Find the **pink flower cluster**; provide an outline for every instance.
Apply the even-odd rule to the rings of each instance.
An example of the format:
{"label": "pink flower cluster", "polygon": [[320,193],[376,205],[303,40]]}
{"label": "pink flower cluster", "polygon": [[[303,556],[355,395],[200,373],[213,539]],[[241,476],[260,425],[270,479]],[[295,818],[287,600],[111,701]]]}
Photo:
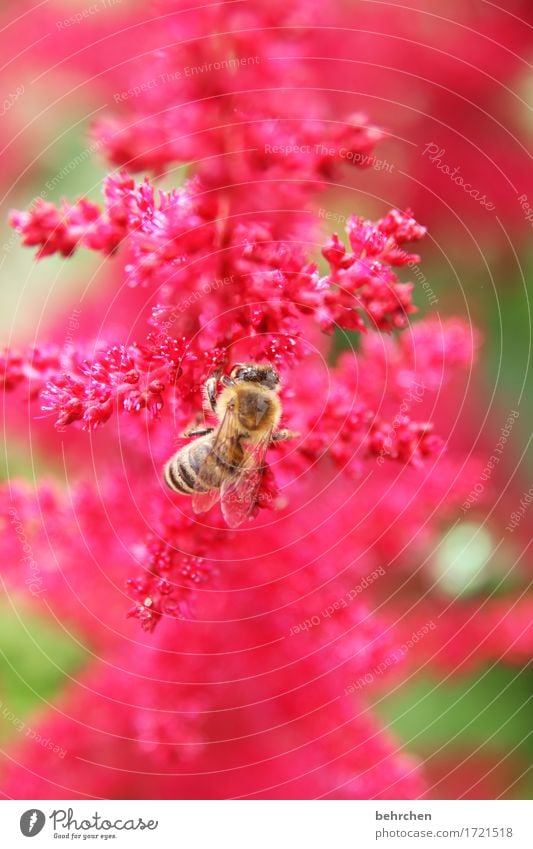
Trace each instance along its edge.
{"label": "pink flower cluster", "polygon": [[[393,210],[375,225],[352,217],[346,228],[352,251],[348,253],[335,235],[322,251],[330,266],[330,274],[321,277],[317,267],[288,232],[285,242],[275,238],[271,223],[249,216],[248,223],[220,216],[220,201],[197,180],[181,189],[160,193],[156,202],[154,189],[146,179],[140,186],[123,173],[105,180],[105,211],[82,199],[73,206],[64,205],[63,218],[58,210],[42,213],[43,203],[30,212],[12,214],[12,222],[26,245],[39,245],[39,257],[57,250],[69,255],[78,245],[112,254],[120,243],[126,254],[127,285],[149,285],[163,302],[153,309],[151,322],[156,328],[140,345],[114,347],[89,361],[74,362],[69,370],[59,361],[57,375],[51,374],[47,356],[33,357],[28,369],[38,372],[41,362],[48,378],[43,409],[56,412],[59,427],[80,419],[89,430],[108,419],[115,406],[134,413],[146,408],[153,416],[159,415],[165,392],[172,393],[174,404],[200,389],[202,380],[243,340],[248,358],[273,360],[282,370],[299,358],[307,315],[329,333],[336,327],[364,332],[366,319],[371,328],[386,330],[404,327],[413,308],[411,283],[400,283],[391,268],[419,260],[418,255],[407,253],[401,245],[422,238],[425,231],[409,214]],[[410,439],[423,435],[415,427]]]}

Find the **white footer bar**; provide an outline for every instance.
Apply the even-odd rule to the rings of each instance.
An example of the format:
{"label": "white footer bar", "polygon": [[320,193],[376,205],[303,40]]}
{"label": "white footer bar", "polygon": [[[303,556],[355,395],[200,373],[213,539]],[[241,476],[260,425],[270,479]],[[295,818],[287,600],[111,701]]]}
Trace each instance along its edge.
{"label": "white footer bar", "polygon": [[192,849],[323,849],[365,849],[369,847],[421,849],[443,847],[507,847],[511,849],[531,849],[533,845],[533,801],[430,801],[426,802],[318,801],[165,801],[139,800],[135,801],[0,801],[0,845],[10,848],[20,846],[44,847],[70,844],[125,847],[134,846],[171,846]]}

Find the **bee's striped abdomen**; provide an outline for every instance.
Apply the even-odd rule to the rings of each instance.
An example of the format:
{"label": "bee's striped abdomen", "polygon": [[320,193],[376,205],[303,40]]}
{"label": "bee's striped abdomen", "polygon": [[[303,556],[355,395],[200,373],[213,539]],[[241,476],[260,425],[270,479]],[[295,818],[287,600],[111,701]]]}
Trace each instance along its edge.
{"label": "bee's striped abdomen", "polygon": [[242,448],[237,440],[232,440],[227,448],[231,448],[231,452],[227,451],[228,456],[224,456],[212,450],[214,434],[207,437],[202,437],[184,447],[173,456],[165,466],[164,475],[165,481],[169,487],[175,491],[188,495],[219,489],[225,481],[238,474],[243,457]]}
{"label": "bee's striped abdomen", "polygon": [[170,488],[180,493],[190,495],[196,492],[206,492],[212,489],[217,489],[221,483],[219,476],[216,472],[217,465],[209,455],[211,448],[212,436],[207,439],[199,439],[181,449],[167,464],[165,468],[165,481]]}

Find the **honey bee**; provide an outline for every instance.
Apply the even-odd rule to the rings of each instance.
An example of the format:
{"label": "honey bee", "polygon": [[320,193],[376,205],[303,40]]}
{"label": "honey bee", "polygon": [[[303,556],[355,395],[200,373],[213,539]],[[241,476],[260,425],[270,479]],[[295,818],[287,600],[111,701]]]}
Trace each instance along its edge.
{"label": "honey bee", "polygon": [[[223,515],[229,527],[237,527],[248,517],[256,502],[264,468],[264,460],[268,447],[273,443],[293,438],[296,434],[288,430],[278,428],[282,410],[279,397],[280,383],[276,370],[270,364],[239,363],[233,366],[229,376],[222,376],[217,372],[207,380],[204,389],[206,405],[218,419],[218,426],[194,426],[182,435],[195,439],[183,447],[167,462],[164,472],[165,481],[172,490],[192,497],[192,506],[196,513],[207,512],[219,498]],[[219,379],[225,388],[217,395],[217,387]]]}

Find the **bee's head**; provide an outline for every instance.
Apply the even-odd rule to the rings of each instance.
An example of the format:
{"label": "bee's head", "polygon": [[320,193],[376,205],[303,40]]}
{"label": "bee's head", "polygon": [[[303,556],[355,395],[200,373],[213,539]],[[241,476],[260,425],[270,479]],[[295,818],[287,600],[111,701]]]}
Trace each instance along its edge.
{"label": "bee's head", "polygon": [[269,364],[243,363],[236,363],[233,367],[230,373],[230,378],[234,381],[242,381],[253,382],[272,390],[277,390],[279,387],[279,377],[277,371]]}

